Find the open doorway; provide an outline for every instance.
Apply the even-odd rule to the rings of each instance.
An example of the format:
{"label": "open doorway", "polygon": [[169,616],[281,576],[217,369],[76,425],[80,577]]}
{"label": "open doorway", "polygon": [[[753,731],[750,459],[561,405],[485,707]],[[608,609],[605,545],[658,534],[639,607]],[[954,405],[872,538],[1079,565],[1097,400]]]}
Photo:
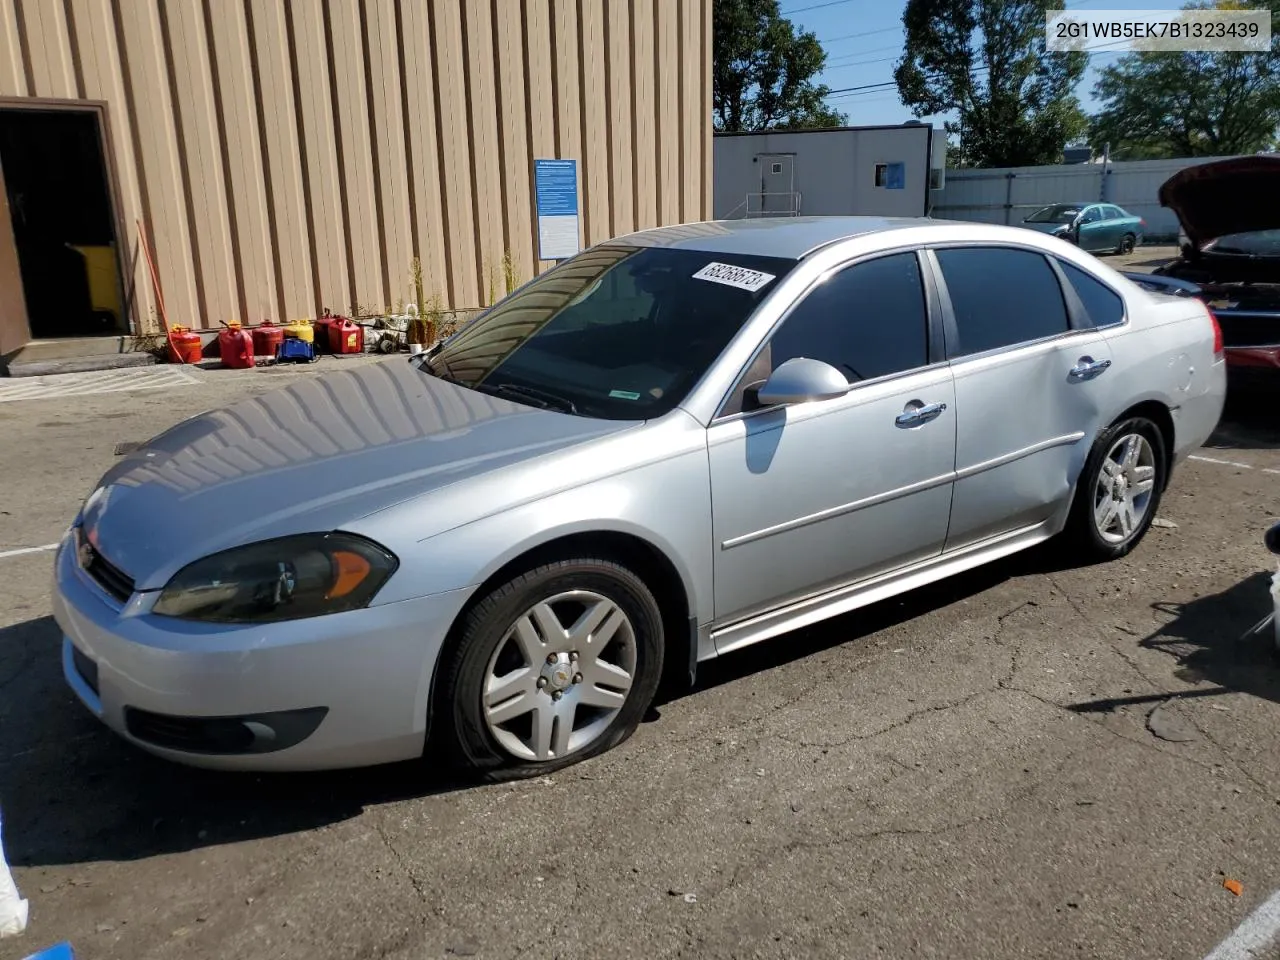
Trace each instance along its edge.
{"label": "open doorway", "polygon": [[118,237],[103,147],[101,115],[97,109],[48,109],[0,106],[0,163],[9,223],[0,223],[0,246],[12,242],[25,303],[25,331],[9,316],[2,340],[13,341],[23,332],[30,340],[126,334],[128,326],[121,295]]}

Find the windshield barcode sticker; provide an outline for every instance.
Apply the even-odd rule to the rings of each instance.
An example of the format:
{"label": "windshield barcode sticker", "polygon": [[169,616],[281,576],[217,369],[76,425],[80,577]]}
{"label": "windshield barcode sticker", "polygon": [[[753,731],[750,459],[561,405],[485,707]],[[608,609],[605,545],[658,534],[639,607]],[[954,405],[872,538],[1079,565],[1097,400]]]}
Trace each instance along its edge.
{"label": "windshield barcode sticker", "polygon": [[775,275],[717,262],[711,262],[694,274],[693,278],[700,279],[731,286],[753,292],[757,291],[774,279]]}

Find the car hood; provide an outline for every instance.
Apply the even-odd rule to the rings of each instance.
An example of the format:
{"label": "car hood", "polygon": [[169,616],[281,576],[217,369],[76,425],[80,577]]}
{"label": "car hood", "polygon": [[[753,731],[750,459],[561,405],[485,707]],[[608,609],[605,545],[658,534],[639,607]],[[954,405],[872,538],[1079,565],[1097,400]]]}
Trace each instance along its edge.
{"label": "car hood", "polygon": [[1169,178],[1158,190],[1159,204],[1174,211],[1194,251],[1213,240],[1231,234],[1280,228],[1280,156],[1250,156],[1187,167]]}
{"label": "car hood", "polygon": [[332,530],[390,506],[494,470],[553,453],[637,425],[629,422],[598,420],[538,409],[441,381],[399,358],[312,378],[184,421],[132,452],[104,476],[81,510],[84,529],[106,559],[134,579],[138,589],[156,589],[187,562],[232,546],[295,533]]}

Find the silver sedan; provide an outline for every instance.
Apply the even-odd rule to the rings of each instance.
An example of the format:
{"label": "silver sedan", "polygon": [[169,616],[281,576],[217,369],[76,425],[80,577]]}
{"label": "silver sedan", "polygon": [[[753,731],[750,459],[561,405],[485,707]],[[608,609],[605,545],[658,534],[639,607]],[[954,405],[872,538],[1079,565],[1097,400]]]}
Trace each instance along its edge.
{"label": "silver sedan", "polygon": [[633,731],[664,677],[692,683],[698,663],[1051,540],[1083,561],[1119,558],[1146,534],[1174,466],[1211,435],[1226,391],[1221,335],[1200,301],[1150,294],[1082,251],[1024,229],[923,220],[801,218],[685,225],[633,234],[592,248],[534,279],[429,353],[335,372],[180,423],[119,462],[90,494],[57,552],[55,602],[66,680],[90,710],[131,743],[171,759],[210,767],[302,770],[441,756],[495,777],[543,773],[613,748]]}

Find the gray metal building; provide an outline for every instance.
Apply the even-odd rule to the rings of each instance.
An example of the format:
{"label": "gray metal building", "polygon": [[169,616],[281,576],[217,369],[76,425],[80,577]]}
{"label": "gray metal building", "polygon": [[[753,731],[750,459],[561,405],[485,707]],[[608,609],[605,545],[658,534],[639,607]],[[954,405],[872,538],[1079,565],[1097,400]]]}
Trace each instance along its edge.
{"label": "gray metal building", "polygon": [[716,219],[770,216],[839,215],[923,216],[930,212],[933,197],[945,182],[945,136],[926,123],[910,123],[893,126],[848,127],[819,130],[716,135],[713,142],[713,208]]}

